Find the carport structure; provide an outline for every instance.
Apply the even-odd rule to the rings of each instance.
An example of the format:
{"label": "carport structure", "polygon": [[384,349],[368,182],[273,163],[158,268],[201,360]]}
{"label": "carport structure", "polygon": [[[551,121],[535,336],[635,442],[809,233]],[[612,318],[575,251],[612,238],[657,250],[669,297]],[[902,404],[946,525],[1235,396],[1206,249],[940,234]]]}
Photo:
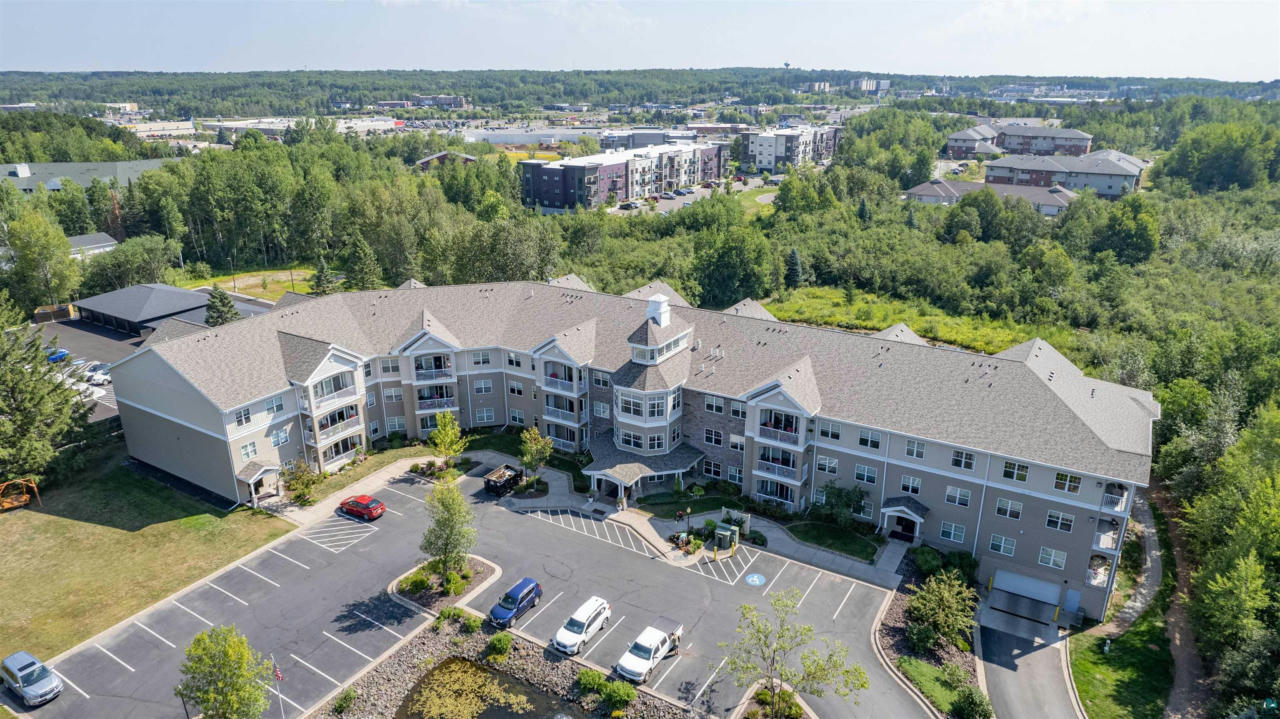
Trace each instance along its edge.
{"label": "carport structure", "polygon": [[[175,318],[196,324],[203,324],[210,295],[197,291],[184,289],[161,283],[135,285],[82,299],[72,303],[83,320],[135,335],[148,336],[163,319]],[[266,308],[235,301],[235,307],[243,317],[263,312]]]}

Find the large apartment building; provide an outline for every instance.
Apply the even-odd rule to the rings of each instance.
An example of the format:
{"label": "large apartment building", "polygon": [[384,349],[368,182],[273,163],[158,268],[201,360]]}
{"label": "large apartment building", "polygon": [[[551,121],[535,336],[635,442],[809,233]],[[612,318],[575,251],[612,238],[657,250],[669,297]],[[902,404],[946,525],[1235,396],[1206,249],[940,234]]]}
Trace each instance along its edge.
{"label": "large apartment building", "polygon": [[679,143],[608,152],[550,162],[542,160],[523,160],[518,163],[522,184],[523,204],[549,214],[566,212],[576,208],[591,209],[603,205],[611,196],[618,201],[637,199],[723,177],[728,171],[728,143]]}
{"label": "large apartment building", "polygon": [[1031,155],[1063,155],[1080,156],[1090,152],[1092,136],[1079,130],[1042,125],[993,123],[980,124],[951,134],[947,142],[947,155],[953,159],[971,159],[976,156],[1007,153]]}
{"label": "large apartment building", "polygon": [[810,162],[819,163],[833,158],[839,137],[840,127],[805,127],[767,131],[748,131],[741,134],[744,145],[744,162],[748,165],[754,165],[758,170],[774,172],[782,170],[788,166],[798,166]]}
{"label": "large apartment building", "polygon": [[708,478],[733,482],[747,495],[800,512],[822,501],[829,485],[864,489],[861,517],[894,537],[979,556],[981,580],[997,595],[1035,602],[1056,617],[1103,614],[1134,492],[1148,483],[1152,422],[1160,412],[1150,393],[1090,378],[1039,338],[991,356],[929,345],[901,324],[871,336],[784,323],[749,299],[723,312],[691,308],[672,289],[658,282],[621,296],[596,293],[572,276],[547,283],[520,282],[343,293],[320,298],[286,295],[276,310],[215,328],[165,324],[139,350],[111,370],[130,455],[236,502],[253,503],[258,494],[275,490],[279,469],[291,461],[336,471],[370,441],[394,433],[427,437],[443,411],[455,414],[464,429],[537,426],[562,452],[590,451],[591,490],[604,501],[621,502]]}
{"label": "large apartment building", "polygon": [[1146,165],[1142,160],[1115,150],[1100,150],[1081,156],[1058,156],[1012,155],[984,163],[985,181],[990,184],[1006,184],[1051,187],[1058,185],[1074,191],[1093,189],[1099,196],[1113,199],[1131,192],[1137,187]]}

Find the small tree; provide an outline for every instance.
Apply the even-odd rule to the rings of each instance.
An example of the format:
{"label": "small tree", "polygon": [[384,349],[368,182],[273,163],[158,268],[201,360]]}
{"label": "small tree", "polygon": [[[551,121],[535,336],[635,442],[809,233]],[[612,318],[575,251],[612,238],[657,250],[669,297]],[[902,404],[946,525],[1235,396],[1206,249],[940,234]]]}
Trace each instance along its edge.
{"label": "small tree", "polygon": [[425,505],[430,523],[419,548],[433,560],[438,560],[442,571],[460,571],[465,568],[466,555],[475,543],[476,531],[472,526],[474,514],[455,483],[435,485],[425,496]]}
{"label": "small tree", "polygon": [[183,678],[174,691],[179,698],[194,705],[206,719],[259,719],[269,706],[265,682],[271,677],[271,666],[249,644],[246,638],[233,627],[220,626],[211,628],[195,636],[186,650],[185,660],[180,669]]}
{"label": "small tree", "polygon": [[344,283],[347,290],[368,290],[380,287],[382,283],[382,273],[381,268],[374,253],[368,243],[358,237],[351,242],[349,261],[349,269]]}
{"label": "small tree", "polygon": [[551,438],[541,434],[537,427],[530,426],[521,433],[521,447],[520,462],[523,468],[529,473],[534,473],[545,464],[550,457],[553,450],[553,444]]}
{"label": "small tree", "polygon": [[975,624],[974,613],[978,599],[977,594],[955,570],[945,570],[932,576],[921,586],[909,585],[908,589],[915,592],[908,602],[907,613],[912,621],[930,626],[941,639],[964,651],[969,651],[968,636]]}
{"label": "small tree", "polygon": [[862,520],[862,509],[866,494],[865,490],[855,487],[851,488],[838,486],[833,482],[828,482],[824,487],[823,503],[821,508],[834,522],[842,527],[850,527],[855,523]]}
{"label": "small tree", "polygon": [[770,594],[769,600],[774,616],[770,622],[755,605],[741,605],[737,631],[739,638],[732,644],[720,643],[720,647],[729,649],[725,665],[737,686],[746,687],[761,681],[770,698],[766,716],[781,719],[785,704],[778,700],[785,683],[792,691],[822,697],[828,689],[843,697],[869,686],[866,674],[862,667],[847,662],[848,649],[840,642],[823,638],[821,650],[811,647],[815,640],[815,627],[794,622],[801,596],[796,587]]}
{"label": "small tree", "polygon": [[446,463],[450,463],[465,450],[472,438],[462,436],[461,430],[455,418],[451,412],[442,412],[437,415],[437,428],[431,432],[429,438],[434,452],[444,459]]}
{"label": "small tree", "polygon": [[220,326],[241,318],[241,316],[229,294],[216,285],[210,293],[205,320],[205,324],[211,327]]}
{"label": "small tree", "polygon": [[321,475],[313,470],[304,462],[299,461],[281,470],[281,479],[286,489],[293,494],[299,504],[307,504],[311,502],[311,492],[322,479]]}
{"label": "small tree", "polygon": [[797,289],[804,281],[804,265],[797,249],[793,247],[788,254],[785,263],[785,277],[784,281],[786,289]]}
{"label": "small tree", "polygon": [[311,294],[315,296],[323,296],[331,294],[337,290],[337,284],[334,275],[322,255],[317,262],[315,272],[311,280],[312,290]]}

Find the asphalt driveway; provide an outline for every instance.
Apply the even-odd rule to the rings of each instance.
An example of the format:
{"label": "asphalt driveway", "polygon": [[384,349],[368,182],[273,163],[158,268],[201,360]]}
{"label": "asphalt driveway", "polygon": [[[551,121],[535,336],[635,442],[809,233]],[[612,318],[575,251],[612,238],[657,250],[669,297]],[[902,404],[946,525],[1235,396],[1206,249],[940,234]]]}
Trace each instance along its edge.
{"label": "asphalt driveway", "polygon": [[1012,719],[1016,717],[1035,717],[1039,719],[1078,719],[1064,673],[1064,654],[1059,644],[1069,640],[1065,637],[1054,643],[1043,643],[986,627],[981,627],[981,635],[983,659],[988,691],[997,717]]}

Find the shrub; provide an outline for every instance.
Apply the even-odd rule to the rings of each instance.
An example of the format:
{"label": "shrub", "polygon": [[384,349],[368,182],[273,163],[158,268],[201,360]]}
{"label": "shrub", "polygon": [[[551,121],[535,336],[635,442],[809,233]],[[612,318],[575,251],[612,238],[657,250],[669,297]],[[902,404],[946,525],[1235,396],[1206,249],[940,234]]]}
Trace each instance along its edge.
{"label": "shrub", "polygon": [[422,470],[422,465],[419,463],[415,463],[410,466],[410,472],[416,474],[421,474]]}
{"label": "shrub", "polygon": [[710,536],[714,536],[714,533],[718,526],[718,522],[713,519],[707,519],[704,521],[703,528],[704,532],[710,535]]}
{"label": "shrub", "polygon": [[922,586],[909,585],[907,589],[916,593],[908,600],[907,614],[912,621],[927,624],[937,633],[938,637],[963,651],[969,651],[968,637],[974,625],[973,617],[977,602],[977,594],[955,570],[945,570],[926,580]]}
{"label": "shrub", "polygon": [[429,590],[431,586],[430,575],[420,567],[411,574],[401,579],[397,587],[400,593],[405,594],[417,594]]}
{"label": "shrub", "polygon": [[753,544],[763,547],[767,547],[767,538],[763,533],[758,530],[751,530],[746,536],[747,540]]}
{"label": "shrub", "polygon": [[701,539],[693,539],[690,541],[688,553],[691,554],[695,553],[703,547],[704,543]]}
{"label": "shrub", "polygon": [[936,644],[938,639],[936,631],[928,624],[913,622],[908,622],[906,629],[906,637],[907,643],[913,653],[920,655],[928,654]]}
{"label": "shrub", "polygon": [[689,490],[689,494],[694,498],[699,498],[705,495],[705,490],[702,486],[698,485],[693,485]]}
{"label": "shrub", "polygon": [[968,684],[970,679],[968,671],[959,664],[952,662],[946,662],[941,668],[943,682],[953,689],[959,689]]}
{"label": "shrub", "polygon": [[989,699],[976,685],[966,685],[958,691],[956,700],[952,704],[952,715],[958,719],[994,719],[994,712]]}
{"label": "shrub", "polygon": [[493,635],[488,642],[486,649],[488,654],[492,657],[505,657],[510,651],[513,641],[513,635],[505,631],[501,631]]}
{"label": "shrub", "polygon": [[468,634],[473,634],[481,630],[483,620],[479,617],[469,615],[464,618],[462,624],[463,631]]}
{"label": "shrub", "polygon": [[212,277],[212,271],[211,267],[207,262],[199,261],[186,263],[185,270],[186,275],[191,279],[208,279]]}
{"label": "shrub", "polygon": [[770,707],[771,700],[775,702],[777,711],[772,713],[773,716],[778,716],[784,719],[802,719],[804,715],[803,709],[792,692],[788,690],[780,690],[776,696],[771,696],[767,689],[761,688],[754,695],[755,702],[764,707]]}
{"label": "shrub", "polygon": [[464,580],[470,581],[474,575],[472,571],[469,567],[463,569],[461,573],[461,578]]}
{"label": "shrub", "polygon": [[616,710],[624,708],[634,701],[637,695],[637,689],[629,683],[624,681],[608,681],[600,692],[603,701],[611,708]]}
{"label": "shrub", "polygon": [[946,554],[943,561],[944,568],[956,570],[969,584],[976,584],[979,561],[973,554],[965,551],[953,551]]}
{"label": "shrub", "polygon": [[433,629],[438,629],[447,621],[456,621],[464,619],[467,616],[464,610],[458,607],[446,607],[440,611],[437,617],[432,623]]}
{"label": "shrub", "polygon": [[910,549],[910,551],[917,567],[926,577],[930,577],[940,571],[943,566],[943,560],[941,556],[937,551],[930,547],[925,546],[921,546]]}
{"label": "shrub", "polygon": [[357,695],[354,689],[349,687],[345,689],[336,697],[332,708],[334,713],[340,715],[349,709],[356,699]]}
{"label": "shrub", "polygon": [[596,670],[590,669],[583,669],[578,672],[577,679],[578,686],[581,694],[597,694],[601,693],[608,682],[604,674]]}

